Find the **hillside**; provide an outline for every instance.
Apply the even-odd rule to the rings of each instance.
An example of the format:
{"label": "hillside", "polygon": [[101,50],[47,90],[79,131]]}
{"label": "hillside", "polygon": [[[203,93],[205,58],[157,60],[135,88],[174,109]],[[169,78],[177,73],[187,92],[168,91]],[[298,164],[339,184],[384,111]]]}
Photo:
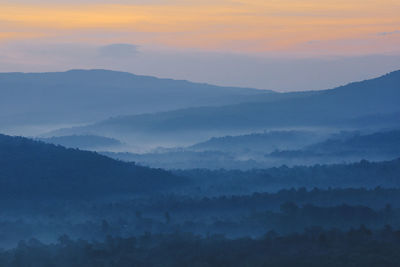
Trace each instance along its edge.
{"label": "hillside", "polygon": [[308,144],[314,143],[318,140],[322,139],[324,135],[308,131],[268,131],[270,132],[255,133],[244,135],[232,136],[214,137],[204,142],[201,142],[188,147],[187,150],[200,151],[223,151],[239,153],[243,153],[251,151],[260,151],[264,152],[271,151],[278,149],[300,148]]}
{"label": "hillside", "polygon": [[137,166],[133,163],[125,163],[91,152],[65,148],[20,137],[12,137],[0,134],[0,193],[1,197],[20,198],[77,197],[105,196],[126,193],[139,193],[156,191],[177,185],[180,179],[165,171]]}

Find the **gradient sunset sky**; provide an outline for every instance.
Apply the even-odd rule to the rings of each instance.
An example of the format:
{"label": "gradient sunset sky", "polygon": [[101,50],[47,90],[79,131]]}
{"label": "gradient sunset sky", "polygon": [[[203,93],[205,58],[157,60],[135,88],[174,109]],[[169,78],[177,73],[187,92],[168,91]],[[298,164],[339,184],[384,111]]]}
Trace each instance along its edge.
{"label": "gradient sunset sky", "polygon": [[[341,84],[354,79],[369,78],[400,67],[400,0],[275,0],[271,1],[219,0],[209,1],[179,0],[117,0],[113,1],[89,0],[47,0],[18,0],[8,1],[0,0],[0,71],[41,71],[64,70],[72,68],[108,68],[144,74],[229,85],[249,86],[281,90],[320,89]],[[279,81],[289,73],[293,74],[291,81]],[[326,65],[326,73],[320,69]],[[332,72],[338,72],[335,77]]]}

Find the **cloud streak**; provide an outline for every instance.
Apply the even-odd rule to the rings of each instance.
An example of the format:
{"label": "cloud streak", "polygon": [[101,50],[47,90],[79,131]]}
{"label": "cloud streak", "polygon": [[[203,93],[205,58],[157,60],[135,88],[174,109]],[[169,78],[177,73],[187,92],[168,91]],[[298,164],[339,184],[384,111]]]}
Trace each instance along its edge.
{"label": "cloud streak", "polygon": [[42,43],[29,42],[25,43],[13,43],[0,45],[0,72],[18,71],[29,72],[62,71],[79,68],[86,69],[99,68],[126,71],[138,74],[169,78],[182,79],[221,85],[252,87],[285,91],[319,89],[330,88],[353,81],[375,77],[400,68],[400,56],[393,55],[387,56],[335,57],[322,59],[312,58],[283,58],[268,56],[259,56],[240,54],[191,51],[154,50],[144,47],[137,48],[135,44],[109,44],[105,46],[89,44],[48,44]]}
{"label": "cloud streak", "polygon": [[138,53],[138,47],[137,45],[129,44],[111,44],[109,45],[103,46],[99,48],[98,49],[99,55],[100,57],[113,58],[119,58],[117,59],[124,58],[130,58]]}
{"label": "cloud streak", "polygon": [[[65,70],[73,68],[102,68],[120,70],[149,75],[182,79],[226,85],[234,85],[283,90],[318,89],[332,87],[349,81],[372,77],[399,68],[400,42],[400,4],[398,0],[367,1],[363,0],[282,0],[276,1],[254,0],[119,0],[112,1],[99,0],[3,0],[0,4],[0,71],[44,71]],[[374,56],[378,54],[390,54],[394,57]],[[357,68],[365,72],[364,76],[357,72]]]}
{"label": "cloud streak", "polygon": [[[328,41],[332,40],[364,38],[378,32],[388,35],[395,35],[386,29],[400,26],[400,5],[392,0],[383,0],[379,4],[373,1],[349,0],[324,1],[310,0],[253,1],[235,0],[196,1],[192,0],[180,1],[127,1],[94,1],[45,1],[35,1],[19,0],[12,3],[8,1],[0,3],[0,21],[7,22],[7,26],[0,25],[1,32],[7,31],[7,35],[0,35],[1,42],[22,38],[56,38],[71,37],[71,42],[132,43],[149,46],[150,45],[161,46],[179,49],[198,49],[212,51],[251,52],[294,52],[302,44],[310,40]],[[83,32],[107,32],[119,34],[121,38],[85,39],[73,38]],[[371,46],[369,53],[377,53],[379,48]],[[346,49],[342,48],[331,53],[347,53]],[[398,44],[398,40],[388,40],[385,42]]]}
{"label": "cloud streak", "polygon": [[394,30],[396,31],[385,32],[381,32],[376,35],[380,36],[385,36],[397,34],[400,34],[400,30]]}

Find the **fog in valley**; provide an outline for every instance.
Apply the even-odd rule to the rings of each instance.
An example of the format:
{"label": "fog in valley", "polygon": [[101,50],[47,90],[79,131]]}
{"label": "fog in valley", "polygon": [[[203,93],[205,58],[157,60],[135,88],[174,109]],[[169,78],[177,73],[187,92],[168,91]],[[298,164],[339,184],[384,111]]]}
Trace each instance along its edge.
{"label": "fog in valley", "polygon": [[[196,252],[193,243],[202,247],[199,252],[207,258],[213,246],[226,250],[242,248],[251,252],[261,247],[277,245],[287,248],[286,253],[314,242],[323,251],[331,251],[326,242],[333,242],[340,253],[357,253],[360,245],[366,248],[380,243],[399,247],[400,207],[400,71],[394,72],[375,79],[357,82],[329,90],[283,93],[246,88],[222,87],[100,70],[80,70],[61,73],[0,74],[1,95],[0,180],[0,266],[28,266],[18,263],[35,261],[39,267],[44,262],[53,262],[60,256],[68,267],[75,255],[81,255],[78,267],[117,260],[121,266],[142,259],[153,266],[161,266],[158,258],[148,257],[153,253],[166,253],[165,262],[185,264],[185,259],[171,254],[171,247],[183,245],[192,258]],[[290,255],[304,263],[306,254]],[[345,245],[351,239],[357,246],[350,249]],[[319,252],[309,250],[310,257],[319,257]],[[256,255],[253,266],[260,266]],[[284,256],[278,260],[283,264]]]}

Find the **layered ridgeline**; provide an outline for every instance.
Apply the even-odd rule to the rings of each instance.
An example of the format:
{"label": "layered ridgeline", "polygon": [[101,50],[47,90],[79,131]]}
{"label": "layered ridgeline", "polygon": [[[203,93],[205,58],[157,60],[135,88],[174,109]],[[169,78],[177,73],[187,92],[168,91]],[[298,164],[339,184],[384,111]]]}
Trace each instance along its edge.
{"label": "layered ridgeline", "polygon": [[329,135],[307,131],[275,131],[235,136],[228,136],[216,138],[187,147],[174,149],[159,149],[149,153],[125,153],[101,152],[106,155],[120,160],[133,161],[146,166],[157,167],[168,169],[186,169],[199,168],[218,169],[222,168],[229,169],[239,169],[266,168],[274,166],[286,165],[291,166],[351,162],[356,162],[363,159],[375,161],[389,160],[400,157],[400,130],[393,130],[374,133],[361,133],[356,131],[342,132]]}
{"label": "layered ridgeline", "polygon": [[106,149],[118,148],[123,144],[118,140],[111,138],[101,136],[93,135],[72,135],[70,136],[58,136],[46,138],[38,138],[37,140],[47,143],[63,146],[69,148],[78,148],[87,150]]}
{"label": "layered ridgeline", "polygon": [[318,164],[311,166],[298,166],[290,167],[284,166],[263,169],[239,170],[228,170],[220,169],[216,170],[202,169],[178,170],[173,171],[174,174],[186,177],[195,185],[197,184],[196,192],[211,195],[239,195],[257,192],[267,192],[276,191],[289,188],[299,188],[303,187],[308,189],[319,188],[373,188],[377,187],[392,188],[400,188],[400,158],[389,161],[375,162],[371,162],[364,160],[355,163],[347,164],[326,164],[322,165]]}
{"label": "layered ridgeline", "polygon": [[74,70],[66,72],[40,73],[0,73],[0,123],[3,127],[20,125],[85,123],[108,118],[112,116],[162,111],[196,106],[229,104],[271,97],[275,95],[272,91],[230,87],[222,87],[205,84],[193,83],[186,81],[167,79],[160,79],[148,76],[140,76],[128,73],[103,70]]}
{"label": "layered ridgeline", "polygon": [[263,153],[271,152],[275,150],[280,150],[297,148],[301,148],[306,145],[314,143],[325,138],[326,134],[310,131],[304,131],[295,130],[289,131],[267,131],[260,133],[254,133],[234,136],[230,135],[221,137],[214,137],[202,142],[197,143],[186,148],[186,150],[195,151],[218,151],[238,153],[246,153],[250,151],[255,151]]}
{"label": "layered ridgeline", "polygon": [[129,116],[120,116],[86,126],[59,130],[52,134],[70,134],[95,133],[115,136],[125,138],[135,138],[141,142],[158,140],[156,141],[187,143],[204,140],[212,136],[237,132],[251,132],[268,129],[294,127],[388,127],[400,125],[399,115],[400,111],[400,70],[378,78],[349,84],[338,88],[304,94],[299,97],[282,97],[274,100],[245,103],[216,107],[203,107],[183,109],[173,111]]}
{"label": "layered ridgeline", "polygon": [[392,130],[394,131],[380,132],[363,135],[358,133],[348,136],[337,136],[318,143],[307,146],[299,150],[277,150],[265,156],[289,158],[327,158],[331,157],[332,158],[337,157],[343,160],[349,157],[360,157],[372,159],[380,158],[391,158],[400,157],[400,130]]}
{"label": "layered ridgeline", "polygon": [[151,192],[173,187],[184,182],[181,179],[165,171],[137,166],[133,163],[127,163],[115,160],[92,152],[69,149],[59,146],[44,143],[20,137],[12,137],[0,134],[0,195],[4,198],[23,198],[76,197],[111,196],[109,195]]}
{"label": "layered ridgeline", "polygon": [[385,186],[383,187],[399,187],[399,160],[385,162],[371,163],[364,161],[354,164],[320,165],[308,167],[285,167],[246,171],[226,171],[194,170],[170,172],[138,166],[133,163],[122,162],[91,152],[65,148],[20,137],[12,137],[0,134],[0,197],[5,198],[35,198],[64,197],[75,198],[100,196],[105,197],[115,196],[121,194],[149,194],[162,191],[173,192],[177,190],[191,194],[196,193],[209,194],[242,193],[268,191],[290,187],[366,187]]}

